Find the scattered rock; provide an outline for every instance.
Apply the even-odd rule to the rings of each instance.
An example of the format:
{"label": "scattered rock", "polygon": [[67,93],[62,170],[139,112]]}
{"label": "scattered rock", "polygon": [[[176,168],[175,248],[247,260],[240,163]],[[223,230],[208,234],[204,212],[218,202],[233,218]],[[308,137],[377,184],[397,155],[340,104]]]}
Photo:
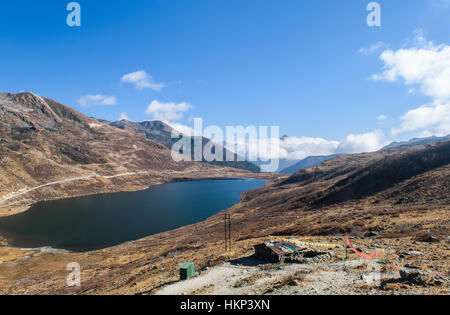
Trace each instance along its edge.
{"label": "scattered rock", "polygon": [[378,232],[374,231],[369,231],[365,233],[365,236],[368,237],[374,237],[378,235]]}
{"label": "scattered rock", "polygon": [[412,256],[424,256],[424,254],[419,251],[409,251],[405,253],[405,255]]}
{"label": "scattered rock", "polygon": [[361,275],[361,280],[365,281],[367,283],[372,283],[374,280],[374,276],[372,275]]}
{"label": "scattered rock", "polygon": [[435,237],[430,235],[430,236],[427,237],[422,239],[421,241],[424,242],[432,243],[439,242],[441,241]]}
{"label": "scattered rock", "polygon": [[411,284],[424,284],[426,281],[426,275],[421,272],[416,270],[410,269],[404,269],[400,270],[400,275],[402,280],[407,282]]}

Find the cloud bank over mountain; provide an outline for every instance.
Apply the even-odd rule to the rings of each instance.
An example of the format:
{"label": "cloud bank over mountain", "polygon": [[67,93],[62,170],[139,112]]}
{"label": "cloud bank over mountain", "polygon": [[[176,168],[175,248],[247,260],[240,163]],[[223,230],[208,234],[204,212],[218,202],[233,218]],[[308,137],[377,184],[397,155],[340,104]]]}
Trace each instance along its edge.
{"label": "cloud bank over mountain", "polygon": [[410,110],[400,117],[400,125],[392,128],[391,132],[394,137],[406,133],[413,134],[419,136],[428,136],[432,135],[443,136],[450,133],[450,46],[446,44],[442,44],[438,45],[426,39],[421,30],[415,32],[415,39],[413,44],[409,47],[396,50],[386,50],[381,53],[380,58],[384,64],[384,71],[378,74],[374,74],[371,79],[376,81],[399,82],[411,87],[410,92],[418,91],[432,100],[428,103],[424,104],[417,108]]}

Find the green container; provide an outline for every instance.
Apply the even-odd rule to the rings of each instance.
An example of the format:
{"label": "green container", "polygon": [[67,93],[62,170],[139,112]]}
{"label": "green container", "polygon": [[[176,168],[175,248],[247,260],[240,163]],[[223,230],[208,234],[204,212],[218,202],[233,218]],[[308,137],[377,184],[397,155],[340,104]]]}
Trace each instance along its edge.
{"label": "green container", "polygon": [[195,272],[195,267],[194,263],[190,262],[186,262],[179,266],[180,274],[180,280],[186,280],[194,276]]}

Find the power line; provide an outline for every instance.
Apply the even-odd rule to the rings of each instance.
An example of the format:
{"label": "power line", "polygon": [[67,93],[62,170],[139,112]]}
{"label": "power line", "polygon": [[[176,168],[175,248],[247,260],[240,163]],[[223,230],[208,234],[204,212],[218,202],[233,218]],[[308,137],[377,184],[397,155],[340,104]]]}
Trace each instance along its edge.
{"label": "power line", "polygon": [[227,213],[225,213],[224,218],[224,224],[225,230],[224,228],[225,234],[225,252],[230,252],[231,250],[232,245],[231,238],[231,215]]}

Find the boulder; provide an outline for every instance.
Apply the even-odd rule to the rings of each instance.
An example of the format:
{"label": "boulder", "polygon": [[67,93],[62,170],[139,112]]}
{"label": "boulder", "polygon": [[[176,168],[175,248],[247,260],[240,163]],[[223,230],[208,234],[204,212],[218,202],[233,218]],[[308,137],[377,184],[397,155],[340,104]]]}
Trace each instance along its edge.
{"label": "boulder", "polygon": [[406,255],[411,256],[424,256],[424,254],[419,251],[409,251],[405,253]]}
{"label": "boulder", "polygon": [[400,271],[400,275],[402,280],[412,284],[424,284],[426,281],[426,275],[422,272],[417,270],[409,269],[403,269],[401,270]]}

